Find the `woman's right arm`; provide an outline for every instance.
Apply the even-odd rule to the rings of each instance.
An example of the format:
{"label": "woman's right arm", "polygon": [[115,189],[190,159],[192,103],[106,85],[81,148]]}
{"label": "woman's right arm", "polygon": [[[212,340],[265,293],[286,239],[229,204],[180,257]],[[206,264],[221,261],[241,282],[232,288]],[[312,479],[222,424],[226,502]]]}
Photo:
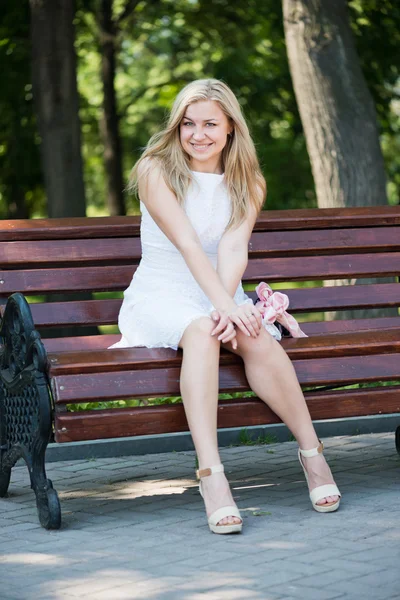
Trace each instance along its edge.
{"label": "woman's right arm", "polygon": [[[238,307],[222,284],[220,278],[203,249],[197,234],[185,212],[178,202],[175,195],[166,184],[160,168],[154,161],[150,169],[146,169],[146,177],[142,176],[140,167],[138,174],[140,199],[144,203],[152,218],[167,237],[181,253],[193,276],[220,315],[232,316]],[[240,321],[237,324],[244,333],[248,334],[246,327]]]}

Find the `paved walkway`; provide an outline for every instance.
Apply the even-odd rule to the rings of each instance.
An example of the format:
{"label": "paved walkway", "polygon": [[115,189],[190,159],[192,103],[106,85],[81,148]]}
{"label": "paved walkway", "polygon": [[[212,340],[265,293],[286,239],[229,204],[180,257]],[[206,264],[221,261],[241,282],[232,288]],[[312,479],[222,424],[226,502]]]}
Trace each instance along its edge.
{"label": "paved walkway", "polygon": [[26,467],[14,468],[9,498],[0,500],[0,600],[134,600],[298,600],[384,600],[400,598],[400,459],[396,452],[392,433],[325,439],[326,453],[344,497],[340,510],[333,514],[319,514],[311,509],[302,473],[296,458],[296,444],[292,442],[265,446],[246,446],[223,449],[222,455],[235,496],[244,518],[244,530],[241,536],[218,536],[208,532],[202,503],[194,478],[195,458],[193,452],[187,452],[83,461],[53,463],[48,466],[48,473],[60,495],[63,512],[63,528],[58,531],[47,531],[38,526],[33,494],[29,488]]}

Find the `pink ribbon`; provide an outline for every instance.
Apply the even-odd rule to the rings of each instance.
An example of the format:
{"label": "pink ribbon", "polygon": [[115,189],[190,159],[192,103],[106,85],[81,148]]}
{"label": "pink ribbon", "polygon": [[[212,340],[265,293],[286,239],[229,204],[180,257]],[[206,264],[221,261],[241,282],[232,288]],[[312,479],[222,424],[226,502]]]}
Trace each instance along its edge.
{"label": "pink ribbon", "polygon": [[294,338],[301,337],[308,337],[301,329],[295,318],[286,311],[289,306],[289,299],[287,295],[279,292],[273,292],[269,285],[262,281],[257,287],[256,290],[259,300],[255,305],[263,316],[263,323],[267,323],[272,324],[276,321],[286,328]]}

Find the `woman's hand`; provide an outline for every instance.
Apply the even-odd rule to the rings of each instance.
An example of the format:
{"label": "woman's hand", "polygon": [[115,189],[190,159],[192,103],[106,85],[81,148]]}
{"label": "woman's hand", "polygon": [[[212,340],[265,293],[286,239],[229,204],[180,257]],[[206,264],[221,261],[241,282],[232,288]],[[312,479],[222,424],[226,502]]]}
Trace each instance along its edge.
{"label": "woman's hand", "polygon": [[[233,309],[213,311],[211,317],[219,322],[216,328],[212,331],[212,335],[219,334],[218,339],[224,343],[232,340],[237,336],[234,327],[236,326],[245,334],[256,338],[259,334],[262,326],[262,316],[258,309],[253,305],[247,303],[240,306],[233,304]],[[231,344],[236,350],[237,344],[235,339],[236,345]],[[233,326],[233,331],[229,324],[230,322]]]}
{"label": "woman's hand", "polygon": [[252,335],[255,339],[259,335],[262,325],[262,316],[259,310],[252,304],[248,302],[239,306],[236,306],[236,310],[228,315],[230,320],[247,335]]}
{"label": "woman's hand", "polygon": [[222,318],[221,317],[218,311],[214,310],[211,314],[212,321],[218,322],[215,328],[211,333],[211,335],[219,334],[218,339],[220,341],[223,343],[231,342],[232,347],[235,351],[237,348],[237,343],[235,326],[232,322],[228,317]]}

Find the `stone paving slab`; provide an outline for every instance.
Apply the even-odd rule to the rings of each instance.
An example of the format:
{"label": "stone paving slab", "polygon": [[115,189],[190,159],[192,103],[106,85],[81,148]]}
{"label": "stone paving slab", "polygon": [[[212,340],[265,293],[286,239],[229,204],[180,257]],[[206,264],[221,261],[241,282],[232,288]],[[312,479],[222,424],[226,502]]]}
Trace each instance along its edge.
{"label": "stone paving slab", "polygon": [[243,533],[239,536],[219,536],[209,533],[202,501],[194,478],[195,456],[192,451],[164,454],[49,463],[47,472],[59,494],[63,513],[63,525],[59,531],[45,531],[38,524],[33,493],[30,489],[26,466],[14,467],[8,498],[0,499],[0,600],[136,600],[337,600],[400,600],[400,458],[396,452],[393,433],[325,438],[326,455],[344,497],[338,513],[320,514],[312,510],[294,442],[225,448],[221,452],[227,474],[244,520]]}

